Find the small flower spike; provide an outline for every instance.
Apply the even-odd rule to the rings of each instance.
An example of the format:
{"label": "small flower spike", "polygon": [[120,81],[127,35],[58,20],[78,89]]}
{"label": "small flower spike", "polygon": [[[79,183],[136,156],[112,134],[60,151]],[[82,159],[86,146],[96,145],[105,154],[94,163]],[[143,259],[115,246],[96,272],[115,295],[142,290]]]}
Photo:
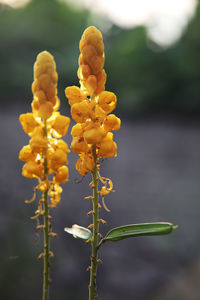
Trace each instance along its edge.
{"label": "small flower spike", "polygon": [[[56,70],[56,65],[53,57],[49,52],[45,51],[39,54],[34,65],[34,80],[32,86],[33,98],[32,105],[32,113],[21,114],[19,118],[21,124],[24,130],[30,137],[29,144],[22,148],[19,154],[19,159],[25,162],[22,171],[22,176],[30,178],[38,178],[39,183],[36,189],[44,192],[48,190],[48,194],[50,197],[51,204],[54,208],[60,201],[60,196],[62,192],[61,184],[65,183],[68,179],[67,155],[70,152],[67,144],[60,138],[64,136],[68,129],[70,121],[68,117],[60,115],[58,111],[60,101],[57,95],[57,82],[58,76]],[[53,173],[53,178],[50,182],[47,177]],[[49,171],[45,177],[45,169]]]}

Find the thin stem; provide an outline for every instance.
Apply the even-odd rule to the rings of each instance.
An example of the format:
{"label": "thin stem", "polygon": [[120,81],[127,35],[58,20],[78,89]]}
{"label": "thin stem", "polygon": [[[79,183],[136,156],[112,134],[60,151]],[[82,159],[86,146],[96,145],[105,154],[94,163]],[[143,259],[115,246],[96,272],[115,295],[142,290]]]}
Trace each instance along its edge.
{"label": "thin stem", "polygon": [[96,295],[96,275],[97,271],[98,247],[97,249],[98,241],[98,234],[99,230],[98,215],[98,187],[97,166],[97,160],[96,147],[94,144],[93,149],[93,155],[95,163],[95,166],[92,173],[93,183],[93,212],[94,210],[93,217],[93,231],[92,248],[91,265],[90,274],[89,295],[89,300],[94,300]]}
{"label": "thin stem", "polygon": [[[50,265],[49,260],[50,243],[49,236],[49,216],[48,189],[43,193],[44,205],[44,262],[43,281],[43,300],[48,300],[49,298],[49,269]],[[46,180],[48,184],[48,172],[47,160],[47,156],[45,153],[44,164],[44,180]],[[46,123],[45,124],[44,131],[44,135],[47,136]]]}

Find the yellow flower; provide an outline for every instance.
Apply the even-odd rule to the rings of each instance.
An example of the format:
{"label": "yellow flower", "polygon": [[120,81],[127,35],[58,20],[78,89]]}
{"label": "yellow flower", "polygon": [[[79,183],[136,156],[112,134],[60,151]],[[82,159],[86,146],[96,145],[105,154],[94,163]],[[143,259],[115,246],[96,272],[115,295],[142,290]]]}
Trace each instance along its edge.
{"label": "yellow flower", "polygon": [[101,157],[115,157],[117,154],[117,145],[113,140],[113,134],[109,132],[107,135],[100,144],[98,148],[98,155]]}
{"label": "yellow flower", "polygon": [[106,131],[119,130],[121,125],[121,120],[114,115],[115,114],[111,114],[109,115],[108,115],[105,119],[103,123],[103,126]]}
{"label": "yellow flower", "polygon": [[34,154],[33,152],[30,146],[31,145],[28,145],[24,146],[21,150],[19,154],[19,159],[26,162],[30,160],[34,160],[36,156],[35,152]]}
{"label": "yellow flower", "polygon": [[68,117],[64,116],[58,115],[55,119],[53,124],[52,127],[57,133],[57,134],[59,137],[64,136],[67,132],[70,122],[70,119]]}
{"label": "yellow flower", "polygon": [[110,113],[111,112],[115,109],[117,101],[117,99],[114,93],[106,91],[101,92],[98,96],[98,104],[106,113]]}
{"label": "yellow flower", "polygon": [[46,136],[44,136],[43,129],[44,128],[37,126],[39,127],[35,128],[34,132],[32,133],[32,137],[29,143],[31,148],[33,152],[40,153],[44,154],[46,152],[48,144],[48,140]]}
{"label": "yellow flower", "polygon": [[19,119],[24,131],[28,134],[30,134],[35,128],[35,127],[39,125],[39,124],[35,119],[34,115],[31,113],[27,113],[25,114],[21,114],[19,118]]}
{"label": "yellow flower", "polygon": [[77,87],[77,86],[73,86],[71,87],[67,87],[65,90],[65,94],[69,101],[70,106],[71,106],[76,103],[83,101],[85,98],[83,93],[80,88]]}
{"label": "yellow flower", "polygon": [[97,144],[101,143],[104,138],[105,137],[107,133],[104,129],[103,127],[94,127],[92,128],[91,128],[87,130],[85,130],[83,136],[85,140],[87,143],[88,144]]}
{"label": "yellow flower", "polygon": [[83,136],[83,129],[81,124],[79,123],[75,125],[72,127],[71,133],[72,137],[76,137],[81,136],[79,137]]}
{"label": "yellow flower", "polygon": [[73,119],[78,123],[84,123],[89,117],[90,119],[91,107],[91,106],[89,102],[87,101],[81,101],[83,102],[76,103],[72,105],[71,110],[71,114]]}
{"label": "yellow flower", "polygon": [[69,148],[67,144],[68,143],[66,143],[61,139],[59,140],[57,140],[56,146],[59,150],[60,149],[67,154],[71,153],[70,152]]}
{"label": "yellow flower", "polygon": [[67,163],[67,157],[66,153],[62,150],[60,149],[56,149],[52,155],[50,159],[50,164],[51,168],[55,171],[59,168]]}
{"label": "yellow flower", "polygon": [[58,168],[54,178],[55,182],[56,183],[61,184],[65,183],[68,179],[68,167],[66,166],[60,166],[62,167]]}
{"label": "yellow flower", "polygon": [[22,175],[25,177],[32,178],[37,177],[42,178],[44,175],[44,168],[42,164],[38,163],[35,161],[34,161],[31,160],[27,162],[24,166],[22,170]]}
{"label": "yellow flower", "polygon": [[85,142],[83,138],[75,137],[74,137],[71,144],[71,149],[75,152],[73,153],[79,154],[83,152],[87,152],[88,148],[88,146],[86,142]]}

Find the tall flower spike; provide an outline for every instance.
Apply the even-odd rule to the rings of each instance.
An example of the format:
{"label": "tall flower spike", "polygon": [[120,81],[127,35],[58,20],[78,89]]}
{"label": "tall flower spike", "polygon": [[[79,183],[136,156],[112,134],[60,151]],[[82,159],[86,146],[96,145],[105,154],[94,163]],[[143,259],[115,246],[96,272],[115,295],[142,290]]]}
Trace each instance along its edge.
{"label": "tall flower spike", "polygon": [[[30,137],[29,144],[23,147],[19,154],[19,159],[25,162],[22,171],[22,175],[29,178],[34,178],[38,179],[38,184],[34,189],[34,194],[38,189],[42,194],[42,198],[39,202],[35,217],[38,218],[42,214],[44,218],[43,225],[37,226],[37,229],[44,228],[44,253],[39,256],[44,258],[44,273],[43,296],[43,300],[48,300],[49,272],[49,260],[52,255],[49,246],[49,236],[54,235],[51,230],[49,211],[50,206],[54,208],[60,201],[62,190],[60,186],[68,180],[67,154],[70,152],[67,144],[61,139],[67,132],[70,121],[68,117],[60,115],[58,111],[60,101],[57,95],[57,82],[58,76],[56,70],[56,65],[53,57],[49,52],[45,51],[39,54],[34,65],[34,81],[32,85],[33,98],[32,105],[32,113],[21,114],[19,118],[21,124],[24,130]],[[49,179],[49,175],[51,175],[52,180]]]}
{"label": "tall flower spike", "polygon": [[[81,53],[79,59],[79,63],[78,76],[80,80],[80,88],[76,86],[66,87],[65,93],[71,107],[72,118],[78,123],[72,127],[72,135],[73,139],[71,145],[71,149],[80,156],[76,164],[76,168],[81,175],[85,175],[89,172],[92,172],[95,164],[92,152],[93,147],[95,146],[97,158],[97,162],[100,158],[113,157],[117,155],[117,145],[113,140],[113,135],[110,131],[119,130],[122,121],[113,114],[109,114],[116,108],[117,99],[115,94],[105,90],[106,74],[104,68],[105,55],[102,34],[93,26],[86,29],[83,34],[80,43],[80,49]],[[105,186],[101,194],[105,195],[104,191],[106,187]],[[107,193],[112,190],[110,188]]]}
{"label": "tall flower spike", "polygon": [[[103,219],[98,219],[98,211],[101,206],[98,202],[98,196],[100,192],[103,199],[103,205],[108,210],[104,202],[104,196],[108,194],[112,191],[113,185],[110,179],[101,177],[99,173],[100,158],[116,157],[117,153],[117,145],[113,140],[113,133],[110,131],[119,130],[121,123],[120,119],[110,113],[115,109],[117,102],[116,94],[105,90],[106,76],[104,68],[105,55],[104,52],[104,46],[101,32],[93,26],[86,29],[83,34],[80,43],[80,51],[78,75],[80,82],[80,88],[76,86],[66,87],[65,93],[71,107],[71,115],[77,124],[73,126],[71,133],[73,138],[71,145],[71,149],[80,156],[76,163],[76,168],[81,175],[85,175],[91,172],[93,180],[90,186],[93,190],[93,196],[86,197],[87,199],[91,198],[93,203],[93,223],[91,227],[93,226],[92,251],[90,273],[89,298],[91,300],[95,299],[95,277],[97,269],[97,251],[99,223]],[[102,190],[98,191],[98,185],[99,179],[103,184]]]}

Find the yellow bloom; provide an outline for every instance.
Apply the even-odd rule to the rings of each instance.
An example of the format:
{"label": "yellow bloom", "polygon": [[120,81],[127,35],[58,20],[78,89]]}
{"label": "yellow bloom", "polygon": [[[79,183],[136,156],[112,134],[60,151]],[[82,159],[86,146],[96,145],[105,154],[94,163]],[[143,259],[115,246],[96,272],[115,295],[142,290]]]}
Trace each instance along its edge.
{"label": "yellow bloom", "polygon": [[115,157],[117,154],[117,145],[113,140],[113,134],[109,132],[107,135],[99,145],[98,148],[98,155],[101,157]]}
{"label": "yellow bloom", "polygon": [[34,161],[31,160],[27,162],[24,166],[22,170],[22,175],[25,177],[32,178],[37,177],[42,178],[44,175],[44,169],[43,165]]}
{"label": "yellow bloom", "polygon": [[83,135],[83,129],[81,124],[79,123],[77,124],[72,127],[71,133],[72,137],[84,136]]}
{"label": "yellow bloom", "polygon": [[105,119],[103,123],[103,126],[106,131],[119,130],[121,125],[121,120],[114,115],[115,114],[111,114],[109,115],[108,115]]}
{"label": "yellow bloom", "polygon": [[67,144],[68,143],[66,143],[61,139],[59,140],[57,140],[56,147],[56,148],[60,149],[66,153],[67,154],[71,153],[70,152],[69,148]]}
{"label": "yellow bloom", "polygon": [[27,113],[25,114],[21,114],[19,118],[19,119],[24,131],[28,134],[30,134],[35,128],[35,127],[39,125],[39,124],[35,119],[34,115],[31,113]]}
{"label": "yellow bloom", "polygon": [[59,168],[58,168],[57,172],[56,172],[54,180],[55,180],[55,183],[61,184],[65,183],[68,179],[68,168],[67,166],[63,166]]}
{"label": "yellow bloom", "polygon": [[75,137],[74,137],[71,144],[71,149],[75,152],[73,153],[79,154],[83,152],[87,152],[88,148],[88,146],[86,142],[85,142],[83,138]]}
{"label": "yellow bloom", "polygon": [[111,112],[115,109],[117,101],[117,99],[114,93],[106,91],[101,92],[98,96],[98,104],[106,113],[110,113]]}
{"label": "yellow bloom", "polygon": [[59,168],[67,163],[67,157],[66,153],[62,150],[60,149],[56,149],[52,155],[50,160],[50,164],[51,168],[55,171]]}
{"label": "yellow bloom", "polygon": [[77,86],[73,86],[71,87],[67,87],[65,90],[65,94],[69,101],[70,106],[71,106],[76,103],[83,101],[85,98],[83,93],[80,88],[77,87]]}
{"label": "yellow bloom", "polygon": [[92,128],[91,128],[87,130],[85,130],[83,136],[85,140],[87,143],[88,144],[97,144],[101,143],[104,138],[105,137],[107,133],[104,129],[103,127],[94,127]]}
{"label": "yellow bloom", "polygon": [[31,148],[33,152],[40,153],[44,154],[46,152],[48,144],[48,140],[46,136],[44,136],[43,129],[44,128],[37,126],[39,127],[35,128],[34,132],[32,133],[32,137],[29,143]]}
{"label": "yellow bloom", "polygon": [[26,162],[30,160],[34,160],[36,156],[35,152],[34,154],[33,152],[30,146],[31,145],[28,145],[24,146],[21,150],[19,154],[19,159]]}
{"label": "yellow bloom", "polygon": [[53,124],[52,127],[57,133],[57,134],[59,137],[64,136],[67,132],[70,122],[70,119],[68,117],[64,116],[58,115],[55,119]]}
{"label": "yellow bloom", "polygon": [[89,102],[87,101],[81,101],[83,102],[76,103],[72,105],[71,110],[71,114],[73,119],[78,123],[84,123],[89,117],[90,119],[91,107],[91,106]]}

